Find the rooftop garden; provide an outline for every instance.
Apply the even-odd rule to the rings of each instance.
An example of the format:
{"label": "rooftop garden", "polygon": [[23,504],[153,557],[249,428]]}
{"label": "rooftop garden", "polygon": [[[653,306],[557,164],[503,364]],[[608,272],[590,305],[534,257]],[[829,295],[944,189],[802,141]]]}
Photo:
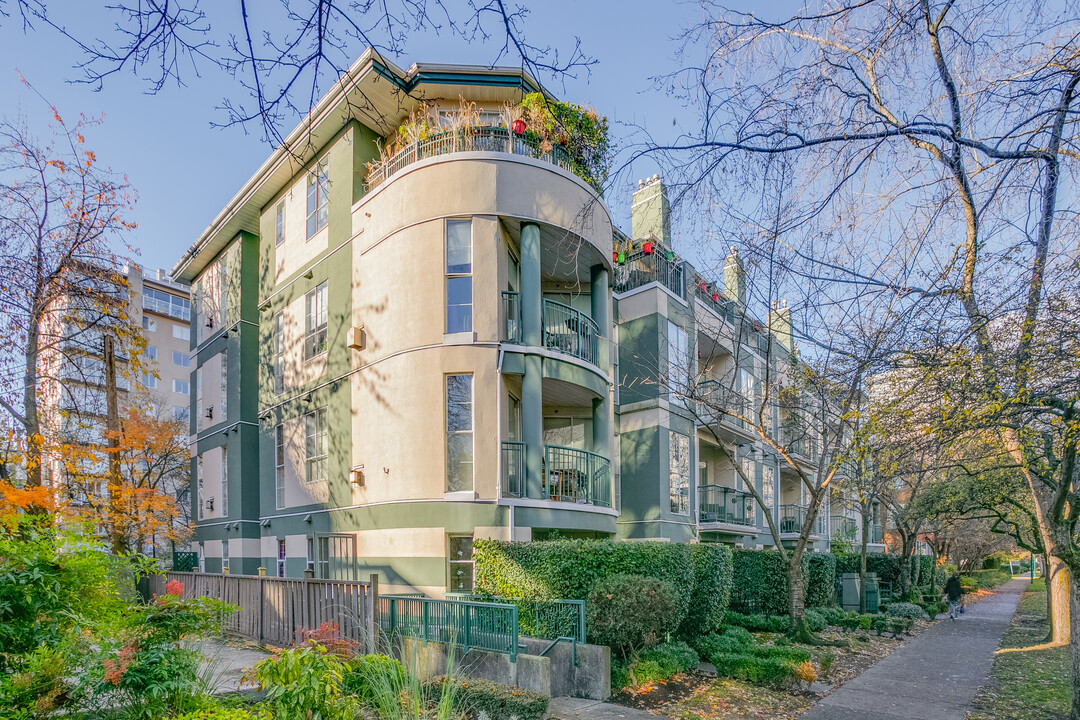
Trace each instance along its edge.
{"label": "rooftop garden", "polygon": [[450,111],[433,103],[425,103],[415,110],[379,148],[380,158],[368,164],[368,186],[374,188],[408,165],[426,158],[453,152],[472,151],[509,152],[548,161],[576,174],[601,194],[610,169],[610,150],[607,119],[590,108],[549,99],[540,93],[530,93],[517,103],[505,103],[500,110],[483,109],[473,103],[459,98],[459,107]]}

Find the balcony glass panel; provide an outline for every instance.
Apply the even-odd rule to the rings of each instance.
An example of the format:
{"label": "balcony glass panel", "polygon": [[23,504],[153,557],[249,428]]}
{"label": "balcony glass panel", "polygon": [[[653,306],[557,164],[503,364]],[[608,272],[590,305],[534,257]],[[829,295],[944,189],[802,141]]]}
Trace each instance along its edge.
{"label": "balcony glass panel", "polygon": [[719,485],[703,485],[698,487],[699,507],[699,523],[723,523],[750,526],[755,526],[753,497],[750,493]]}

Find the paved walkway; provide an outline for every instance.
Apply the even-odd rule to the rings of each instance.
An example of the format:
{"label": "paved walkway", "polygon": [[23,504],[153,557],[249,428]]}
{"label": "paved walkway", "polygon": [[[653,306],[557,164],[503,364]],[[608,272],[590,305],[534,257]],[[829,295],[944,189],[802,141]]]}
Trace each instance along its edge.
{"label": "paved walkway", "polygon": [[934,625],[822,700],[801,716],[799,720],[963,720],[969,712],[977,690],[987,681],[994,655],[1017,607],[1021,593],[1030,581],[1026,578],[1017,578],[1000,587],[994,594],[969,607],[957,621],[950,621],[946,615]]}

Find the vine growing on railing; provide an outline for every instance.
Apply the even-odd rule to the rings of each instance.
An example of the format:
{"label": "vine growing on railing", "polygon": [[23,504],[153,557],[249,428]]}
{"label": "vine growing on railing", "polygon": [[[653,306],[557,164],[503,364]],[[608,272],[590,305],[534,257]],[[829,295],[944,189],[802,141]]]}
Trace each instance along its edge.
{"label": "vine growing on railing", "polygon": [[475,103],[459,97],[459,107],[451,112],[440,112],[437,104],[426,102],[417,107],[385,141],[379,144],[379,158],[366,164],[369,176],[391,163],[401,152],[414,145],[436,137],[441,133],[464,132],[476,127],[500,127],[510,133],[519,120],[525,124],[520,136],[528,146],[535,147],[544,155],[552,155],[559,148],[566,153],[571,170],[600,193],[610,171],[611,149],[609,142],[607,118],[590,108],[550,99],[538,92],[525,95],[520,103],[507,103],[497,112],[484,110]]}

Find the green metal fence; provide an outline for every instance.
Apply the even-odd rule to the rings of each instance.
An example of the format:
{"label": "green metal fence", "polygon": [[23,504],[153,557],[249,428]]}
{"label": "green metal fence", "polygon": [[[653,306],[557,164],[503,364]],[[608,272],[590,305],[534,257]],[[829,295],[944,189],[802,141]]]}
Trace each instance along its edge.
{"label": "green metal fence", "polygon": [[568,639],[585,644],[586,630],[585,601],[578,599],[561,599],[541,600],[522,598],[509,598],[476,594],[447,593],[447,597],[452,597],[456,600],[512,604],[518,607],[519,632],[525,636],[540,639],[551,640]]}
{"label": "green metal fence", "polygon": [[467,652],[472,649],[508,654],[512,663],[516,661],[519,633],[518,608],[515,604],[458,600],[444,600],[415,597],[380,595],[379,627],[382,633],[389,638],[400,636],[417,638],[425,642],[439,642],[454,645]]}

